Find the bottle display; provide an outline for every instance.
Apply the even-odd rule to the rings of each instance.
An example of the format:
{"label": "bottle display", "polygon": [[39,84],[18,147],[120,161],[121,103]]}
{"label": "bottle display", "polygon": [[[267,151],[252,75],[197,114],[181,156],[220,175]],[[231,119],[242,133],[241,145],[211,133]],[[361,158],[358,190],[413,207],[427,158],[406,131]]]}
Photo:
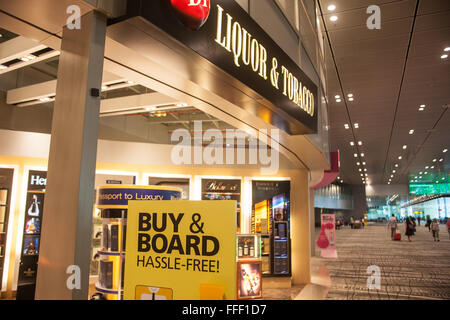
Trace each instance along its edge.
{"label": "bottle display", "polygon": [[137,199],[130,199],[119,202],[110,199],[124,198],[119,195],[126,193],[134,196],[138,199],[149,198],[164,200],[180,200],[182,195],[182,190],[179,188],[159,186],[137,186],[118,185],[116,186],[101,186],[98,188],[97,209],[100,210],[100,217],[103,223],[96,230],[96,235],[101,235],[100,248],[95,253],[99,262],[98,271],[98,280],[95,285],[96,293],[92,294],[92,299],[123,300],[124,269],[124,265],[126,254],[126,228],[128,201]]}

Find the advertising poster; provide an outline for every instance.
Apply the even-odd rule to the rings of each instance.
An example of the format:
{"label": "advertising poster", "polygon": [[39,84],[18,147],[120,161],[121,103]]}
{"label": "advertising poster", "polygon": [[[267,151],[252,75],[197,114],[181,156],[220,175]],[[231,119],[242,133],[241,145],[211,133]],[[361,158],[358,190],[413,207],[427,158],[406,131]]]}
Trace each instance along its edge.
{"label": "advertising poster", "polygon": [[127,228],[124,291],[124,300],[197,300],[206,296],[202,288],[214,286],[223,290],[223,300],[236,300],[236,201],[176,201],[129,201]]}
{"label": "advertising poster", "polygon": [[[321,251],[321,256],[325,258],[338,258],[336,247],[336,227],[335,214],[321,214],[321,233],[319,237],[319,241],[317,242],[322,242],[322,245],[319,244],[319,246],[322,250]],[[327,243],[327,245],[323,245]]]}
{"label": "advertising poster", "polygon": [[247,261],[239,261],[237,269],[238,288],[237,299],[253,299],[262,298],[262,265],[261,261],[253,261],[249,260]]}

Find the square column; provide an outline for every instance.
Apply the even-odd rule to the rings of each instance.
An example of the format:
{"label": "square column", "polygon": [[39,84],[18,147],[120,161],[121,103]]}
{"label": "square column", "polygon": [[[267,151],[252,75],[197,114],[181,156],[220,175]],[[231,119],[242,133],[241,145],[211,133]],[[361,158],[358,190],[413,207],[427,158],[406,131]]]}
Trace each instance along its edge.
{"label": "square column", "polygon": [[[53,115],[51,140],[43,221],[42,228],[35,298],[39,300],[53,299],[64,300],[77,300],[88,299],[90,256],[94,194],[94,186],[96,162],[100,103],[100,97],[91,96],[91,88],[101,89],[105,45],[107,18],[101,13],[92,11],[81,17],[81,30],[64,28],[58,72],[58,77]],[[70,290],[67,286],[67,280],[72,274],[65,273],[69,266],[77,266],[79,271],[80,289]]]}

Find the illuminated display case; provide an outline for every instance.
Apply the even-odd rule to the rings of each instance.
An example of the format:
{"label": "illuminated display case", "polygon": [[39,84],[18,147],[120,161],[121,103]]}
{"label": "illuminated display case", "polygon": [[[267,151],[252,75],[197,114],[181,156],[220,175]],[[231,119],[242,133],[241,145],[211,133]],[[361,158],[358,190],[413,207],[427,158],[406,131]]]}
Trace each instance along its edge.
{"label": "illuminated display case", "polygon": [[252,233],[260,235],[261,258],[262,264],[262,272],[263,276],[291,276],[291,251],[290,228],[290,203],[289,199],[290,187],[290,181],[253,181],[253,202],[251,228]]}
{"label": "illuminated display case", "polygon": [[106,300],[121,300],[123,295],[123,268],[125,253],[126,225],[126,216],[127,210],[121,209],[105,209],[101,211],[102,225],[100,249],[96,253],[99,262],[98,271],[98,281],[95,286],[97,291],[106,295]]}
{"label": "illuminated display case", "polygon": [[261,239],[260,235],[250,234],[249,235],[243,234],[239,234],[237,237],[237,260],[244,259],[260,259],[261,255],[261,249],[260,242],[261,244]]}
{"label": "illuminated display case", "polygon": [[262,271],[261,250],[261,235],[257,234],[239,234],[236,241],[237,245],[237,299],[256,299],[262,297]]}

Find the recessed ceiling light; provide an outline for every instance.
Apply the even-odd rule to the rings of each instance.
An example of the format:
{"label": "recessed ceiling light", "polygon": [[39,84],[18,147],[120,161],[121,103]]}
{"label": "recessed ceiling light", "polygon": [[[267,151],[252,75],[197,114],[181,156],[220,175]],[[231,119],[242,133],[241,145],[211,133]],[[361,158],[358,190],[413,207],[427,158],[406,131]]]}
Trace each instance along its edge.
{"label": "recessed ceiling light", "polygon": [[361,157],[364,157],[366,155],[363,153],[361,153]]}
{"label": "recessed ceiling light", "polygon": [[388,185],[392,184],[390,183],[392,182],[388,182]]}
{"label": "recessed ceiling light", "polygon": [[391,175],[391,178],[395,177],[393,176],[395,175]]}
{"label": "recessed ceiling light", "polygon": [[439,158],[439,162],[443,162],[443,161],[442,157],[440,160]]}
{"label": "recessed ceiling light", "polygon": [[343,100],[340,99],[336,99],[336,102],[339,103]]}
{"label": "recessed ceiling light", "polygon": [[356,159],[358,156],[358,154],[355,153],[354,156]]}
{"label": "recessed ceiling light", "polygon": [[[441,59],[447,59],[448,57],[448,55],[446,54],[442,55],[441,54]],[[337,16],[336,19],[337,21]],[[331,20],[334,21],[336,20]]]}
{"label": "recessed ceiling light", "polygon": [[412,128],[409,132],[410,135],[414,134],[414,130]]}
{"label": "recessed ceiling light", "polygon": [[367,169],[364,169],[364,172],[367,172]]}
{"label": "recessed ceiling light", "polygon": [[419,108],[419,111],[424,111],[424,108]]}
{"label": "recessed ceiling light", "polygon": [[357,162],[357,165],[360,166],[360,162]]}
{"label": "recessed ceiling light", "polygon": [[334,15],[330,17],[330,21],[333,21],[334,22],[338,20],[338,17]]}
{"label": "recessed ceiling light", "polygon": [[366,162],[361,163],[365,166],[366,164]]}
{"label": "recessed ceiling light", "polygon": [[391,171],[394,173],[396,173],[396,170]]}
{"label": "recessed ceiling light", "polygon": [[340,95],[336,95],[335,98],[336,99],[340,99],[341,98]]}
{"label": "recessed ceiling light", "polygon": [[343,183],[345,181],[342,180],[339,182]]}
{"label": "recessed ceiling light", "polygon": [[354,142],[352,140],[350,143],[351,146],[354,146]]}
{"label": "recessed ceiling light", "polygon": [[336,9],[336,5],[332,4],[327,7],[328,11],[334,11]]}
{"label": "recessed ceiling light", "polygon": [[0,66],[0,70],[3,70],[9,68],[7,66],[1,65]]}
{"label": "recessed ceiling light", "polygon": [[425,169],[429,169],[429,166],[425,166]]}
{"label": "recessed ceiling light", "polygon": [[399,167],[399,165],[397,164],[395,164],[395,167]]}
{"label": "recessed ceiling light", "polygon": [[440,180],[445,180],[445,177],[444,177]]}
{"label": "recessed ceiling light", "polygon": [[446,153],[448,150],[449,149],[445,149],[444,148],[443,153]]}
{"label": "recessed ceiling light", "polygon": [[363,144],[362,141],[358,141],[358,145],[361,146]]}
{"label": "recessed ceiling light", "polygon": [[354,98],[349,98],[349,101],[354,101]]}
{"label": "recessed ceiling light", "polygon": [[431,169],[434,169],[436,167],[432,166],[431,165]]}
{"label": "recessed ceiling light", "polygon": [[349,93],[348,96],[349,98],[353,98],[353,94],[351,93]]}
{"label": "recessed ceiling light", "polygon": [[363,176],[362,172],[360,175]]}
{"label": "recessed ceiling light", "polygon": [[447,47],[443,50],[446,52],[450,51],[450,47]]}
{"label": "recessed ceiling light", "polygon": [[418,173],[421,175],[424,173],[422,172]]}
{"label": "recessed ceiling light", "polygon": [[349,125],[347,124],[344,125],[345,129],[349,129]]}
{"label": "recessed ceiling light", "polygon": [[135,82],[131,80],[127,81],[128,84],[134,84]]}
{"label": "recessed ceiling light", "polygon": [[407,149],[407,145],[404,145],[403,148],[404,150]]}
{"label": "recessed ceiling light", "polygon": [[107,90],[108,88],[109,87],[105,85],[101,87],[103,91],[104,90]]}
{"label": "recessed ceiling light", "polygon": [[354,126],[357,130],[359,128],[359,124],[357,123],[355,123]]}
{"label": "recessed ceiling light", "polygon": [[359,168],[359,172],[362,172],[362,170],[363,169]]}
{"label": "recessed ceiling light", "polygon": [[402,156],[399,156],[398,159],[401,160],[402,160]]}
{"label": "recessed ceiling light", "polygon": [[437,159],[433,159],[433,162],[437,162]]}

